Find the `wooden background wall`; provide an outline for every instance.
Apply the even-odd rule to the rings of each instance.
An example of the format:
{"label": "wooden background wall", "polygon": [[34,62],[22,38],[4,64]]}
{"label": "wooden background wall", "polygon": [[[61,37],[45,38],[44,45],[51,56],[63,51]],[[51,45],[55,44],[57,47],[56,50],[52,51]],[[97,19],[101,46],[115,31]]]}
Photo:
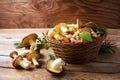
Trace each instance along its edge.
{"label": "wooden background wall", "polygon": [[77,18],[81,19],[81,20],[86,22],[91,21],[95,22],[102,25],[106,26],[110,28],[120,28],[120,0],[0,0],[0,28],[29,28],[46,27],[52,27],[56,24],[60,22],[66,22],[70,21],[75,22]]}

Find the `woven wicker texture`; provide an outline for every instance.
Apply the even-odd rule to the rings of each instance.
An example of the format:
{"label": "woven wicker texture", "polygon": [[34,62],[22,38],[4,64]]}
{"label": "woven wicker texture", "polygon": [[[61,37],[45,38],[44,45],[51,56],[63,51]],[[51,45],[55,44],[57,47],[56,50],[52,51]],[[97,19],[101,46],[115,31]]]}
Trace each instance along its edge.
{"label": "woven wicker texture", "polygon": [[103,37],[98,37],[98,38],[93,40],[93,41],[85,43],[67,43],[53,39],[52,39],[47,36],[48,41],[49,39],[50,45],[52,48],[54,52],[56,57],[60,57],[61,58],[66,62],[70,64],[81,64],[86,63],[96,58],[97,56],[101,45],[106,36],[106,35],[101,36]]}

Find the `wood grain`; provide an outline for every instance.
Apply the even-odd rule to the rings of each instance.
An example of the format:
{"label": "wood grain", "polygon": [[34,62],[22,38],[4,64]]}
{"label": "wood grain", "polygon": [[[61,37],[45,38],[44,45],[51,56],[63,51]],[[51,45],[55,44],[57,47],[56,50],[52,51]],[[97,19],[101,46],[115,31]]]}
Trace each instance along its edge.
{"label": "wood grain", "polygon": [[[18,51],[19,53],[25,50],[24,48],[20,49],[15,49],[14,45],[13,47],[13,43],[14,43],[21,40],[24,36],[34,32],[38,34],[40,38],[42,32],[46,32],[50,29],[49,28],[45,29],[46,28],[40,29],[36,28],[38,29],[0,29],[0,80],[119,80],[120,78],[120,73],[116,73],[116,72],[120,72],[120,57],[119,59],[120,53],[120,38],[119,33],[120,35],[120,30],[118,29],[108,29],[108,34],[107,39],[112,41],[116,43],[118,47],[118,49],[115,54],[109,55],[102,55],[97,57],[96,62],[92,62],[88,64],[84,65],[80,65],[78,66],[74,65],[66,67],[66,70],[62,75],[54,76],[47,72],[44,68],[40,68],[31,70],[26,70],[14,69],[11,63],[12,61],[10,57],[9,57],[5,55],[9,55],[10,52],[14,50]],[[51,49],[47,50],[40,50],[41,54],[44,54],[46,60],[48,58],[48,54],[49,54],[53,53]],[[108,71],[116,74],[97,73],[90,73],[93,72],[108,72]],[[86,72],[80,72],[82,71],[88,71]],[[105,63],[106,62],[108,63]]]}
{"label": "wood grain", "polygon": [[110,28],[120,28],[120,14],[120,0],[0,0],[0,28],[32,28],[45,27],[43,28],[50,27],[55,27],[53,26],[60,22],[76,22],[77,17],[78,18],[85,22],[92,21]]}

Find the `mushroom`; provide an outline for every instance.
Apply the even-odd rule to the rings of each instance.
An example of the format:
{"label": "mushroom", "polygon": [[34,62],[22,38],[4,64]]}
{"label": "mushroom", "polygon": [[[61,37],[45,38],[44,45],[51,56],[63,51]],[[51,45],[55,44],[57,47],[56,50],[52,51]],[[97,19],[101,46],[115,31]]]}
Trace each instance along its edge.
{"label": "mushroom", "polygon": [[30,48],[38,44],[36,44],[36,40],[38,37],[39,36],[35,33],[33,33],[28,35],[22,39],[22,46],[26,48]]}
{"label": "mushroom", "polygon": [[26,57],[26,55],[30,53],[32,51],[30,50],[26,50],[20,54],[21,56]]}
{"label": "mushroom", "polygon": [[59,74],[63,72],[63,66],[62,59],[60,58],[58,58],[54,60],[49,60],[47,61],[46,70],[51,73],[55,74]]}
{"label": "mushroom", "polygon": [[92,28],[91,31],[92,37],[94,37],[94,38],[98,37],[97,33],[94,32]]}
{"label": "mushroom", "polygon": [[14,51],[10,53],[10,57],[13,59],[14,59],[12,64],[14,64],[12,65],[16,68],[22,67],[20,68],[29,69],[31,64],[32,63],[24,61],[23,57],[20,55],[19,56],[17,51]]}
{"label": "mushroom", "polygon": [[64,33],[68,32],[68,28],[63,26],[61,26],[60,30]]}
{"label": "mushroom", "polygon": [[82,29],[81,27],[80,32],[84,32],[85,31],[91,33],[91,28],[85,27],[83,28]]}
{"label": "mushroom", "polygon": [[68,33],[69,32],[70,34],[74,34],[76,31],[74,27],[69,27]]}
{"label": "mushroom", "polygon": [[30,62],[31,60],[33,64],[37,67],[41,66],[40,65],[38,61],[38,60],[40,57],[39,53],[36,51],[34,51],[32,52],[28,54],[27,53],[27,58]]}
{"label": "mushroom", "polygon": [[62,35],[63,33],[68,31],[67,28],[67,24],[65,23],[59,23],[59,24],[55,26],[55,29],[57,33]]}
{"label": "mushroom", "polygon": [[16,51],[12,51],[9,56],[13,59],[14,59],[18,56],[18,52]]}
{"label": "mushroom", "polygon": [[55,34],[54,37],[56,40],[63,40],[63,36],[59,34]]}
{"label": "mushroom", "polygon": [[51,28],[48,32],[48,36],[51,38],[54,38],[54,35],[57,33],[54,28],[52,30]]}

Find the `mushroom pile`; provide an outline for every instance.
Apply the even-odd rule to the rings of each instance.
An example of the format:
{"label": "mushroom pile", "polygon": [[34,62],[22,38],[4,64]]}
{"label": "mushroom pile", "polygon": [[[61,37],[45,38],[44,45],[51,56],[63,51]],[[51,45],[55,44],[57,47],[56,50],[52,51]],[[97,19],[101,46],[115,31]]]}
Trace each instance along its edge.
{"label": "mushroom pile", "polygon": [[96,38],[102,36],[105,32],[106,31],[104,27],[99,26],[92,22],[89,22],[85,24],[83,24],[80,26],[78,26],[78,22],[77,20],[77,24],[72,24],[74,23],[69,24],[65,23],[60,23],[58,24],[53,28],[48,31],[48,37],[50,37],[50,38],[65,42],[75,42],[75,43],[79,42],[83,43],[81,42],[87,42],[91,41]]}
{"label": "mushroom pile", "polygon": [[38,36],[37,34],[33,33],[31,34],[30,34],[24,37],[21,42],[23,48],[24,47],[29,50],[26,50],[20,54],[18,56],[18,52],[16,51],[12,51],[9,56],[13,59],[13,63],[12,61],[14,67],[17,68],[29,69],[32,65],[32,64],[36,67],[40,67],[41,64],[39,63],[40,55],[40,49],[44,47],[43,46],[46,44],[42,45],[44,44],[42,42],[43,42],[45,42],[41,40],[45,40],[43,39],[39,39],[42,41],[41,43],[39,43],[37,42]]}
{"label": "mushroom pile", "polygon": [[39,58],[40,60],[40,56],[38,52],[36,51],[26,51],[18,55],[18,52],[17,51],[13,51],[10,53],[10,57],[14,60],[13,61],[12,63],[15,68],[19,68],[28,69],[32,66],[32,64],[36,67],[40,67],[40,65],[38,61]]}
{"label": "mushroom pile", "polygon": [[[24,37],[21,42],[23,48],[24,47],[26,48],[24,49],[28,49],[19,54],[18,53],[17,51],[12,51],[9,55],[13,60],[12,65],[17,69],[21,68],[24,69],[29,69],[33,68],[33,66],[37,68],[41,66],[42,62],[41,64],[40,58],[41,60],[40,56],[41,58],[40,53],[40,49],[42,48],[46,48],[44,49],[48,48],[48,44],[46,39],[45,38],[41,39],[43,38],[38,38],[38,35],[34,33],[31,34],[30,34]],[[48,59],[46,63],[46,67],[45,69],[49,72],[53,74],[59,74],[63,72],[63,60],[60,58],[55,58],[52,54],[49,60]],[[38,40],[42,43],[37,43],[39,42],[36,40]]]}
{"label": "mushroom pile", "polygon": [[18,52],[17,51],[13,51],[10,53],[10,57],[14,60],[13,61],[12,63],[15,68],[20,68],[29,69],[31,64],[31,62],[30,62],[26,60],[25,61],[25,57],[24,59],[22,55],[18,55]]}

